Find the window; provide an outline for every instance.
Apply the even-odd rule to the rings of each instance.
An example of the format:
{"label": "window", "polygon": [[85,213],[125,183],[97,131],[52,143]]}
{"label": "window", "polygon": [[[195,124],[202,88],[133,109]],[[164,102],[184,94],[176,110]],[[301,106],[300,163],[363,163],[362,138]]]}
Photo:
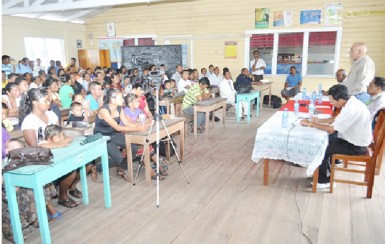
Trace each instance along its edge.
{"label": "window", "polygon": [[274,30],[255,30],[246,32],[245,47],[245,66],[249,67],[249,62],[253,57],[253,50],[260,50],[260,56],[266,63],[265,74],[278,75],[285,75],[289,74],[290,67],[295,66],[298,72],[303,75],[314,76],[334,76],[335,71],[338,69],[340,45],[341,45],[341,33],[342,31],[340,27],[330,27],[332,28],[314,29],[304,29]]}
{"label": "window", "polygon": [[40,58],[43,66],[48,67],[50,60],[58,60],[62,62],[62,64],[66,64],[64,45],[64,40],[60,39],[42,38],[29,37],[25,37],[24,39],[26,52],[26,56],[31,60],[35,60],[38,58]]}

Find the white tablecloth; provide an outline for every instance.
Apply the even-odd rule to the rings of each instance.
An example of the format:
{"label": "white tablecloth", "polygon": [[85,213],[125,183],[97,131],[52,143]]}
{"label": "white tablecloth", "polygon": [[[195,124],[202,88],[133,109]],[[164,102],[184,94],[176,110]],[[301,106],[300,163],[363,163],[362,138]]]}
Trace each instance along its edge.
{"label": "white tablecloth", "polygon": [[[277,112],[260,127],[258,128],[252,155],[252,160],[257,163],[264,158],[278,160],[283,160],[294,163],[307,168],[306,175],[311,176],[317,167],[321,164],[324,157],[325,151],[328,145],[328,133],[320,130],[308,127],[304,127],[299,124],[300,119],[295,116],[293,112],[289,112],[289,122],[287,128],[282,128],[282,111]],[[300,117],[304,117],[309,115],[300,113]]]}

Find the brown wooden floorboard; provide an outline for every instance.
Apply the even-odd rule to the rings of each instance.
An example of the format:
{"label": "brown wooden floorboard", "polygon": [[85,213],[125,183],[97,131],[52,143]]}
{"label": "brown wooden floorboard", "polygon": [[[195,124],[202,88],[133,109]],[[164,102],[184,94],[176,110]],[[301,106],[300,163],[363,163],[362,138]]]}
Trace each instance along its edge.
{"label": "brown wooden floorboard", "polygon": [[[90,204],[72,209],[66,209],[53,203],[63,214],[62,220],[50,223],[52,243],[309,243],[303,235],[302,231],[309,237],[312,243],[385,243],[385,175],[384,170],[376,177],[372,199],[365,199],[366,189],[360,186],[338,184],[333,194],[323,191],[311,193],[310,184],[311,180],[305,176],[305,169],[286,162],[272,160],[270,164],[269,185],[263,186],[263,165],[252,163],[251,157],[257,128],[277,110],[265,107],[261,116],[257,119],[254,112],[249,125],[244,120],[237,124],[232,111],[228,112],[225,126],[220,122],[211,127],[209,136],[199,135],[196,140],[190,132],[186,133],[184,169],[190,181],[188,185],[174,155],[170,160],[169,175],[160,185],[160,207],[156,208],[156,181],[148,189],[145,185],[144,169],[142,169],[136,187],[115,176],[113,168],[111,172],[112,209],[104,209],[103,184],[89,181]],[[26,243],[41,243],[40,232],[36,229],[27,235]]]}

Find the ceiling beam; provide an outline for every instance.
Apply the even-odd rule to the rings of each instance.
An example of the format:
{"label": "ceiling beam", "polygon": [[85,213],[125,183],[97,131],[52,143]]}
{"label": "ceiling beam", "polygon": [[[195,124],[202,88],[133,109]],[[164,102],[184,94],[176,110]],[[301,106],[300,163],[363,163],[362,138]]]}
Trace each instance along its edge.
{"label": "ceiling beam", "polygon": [[[108,6],[124,5],[128,4],[143,3],[159,2],[165,0],[106,0],[81,0],[83,1],[69,2],[57,3],[38,5],[36,6],[34,5],[27,8],[22,7],[18,7],[5,9],[3,4],[2,15],[7,15],[24,14],[35,13],[48,12],[61,11],[83,9],[91,9]],[[23,1],[17,0],[13,0],[16,1],[21,2]],[[11,5],[13,6],[18,3]]]}
{"label": "ceiling beam", "polygon": [[32,4],[30,5],[32,6],[38,6],[44,3],[46,0],[37,0]]}
{"label": "ceiling beam", "polygon": [[86,15],[93,11],[94,10],[82,10],[84,11],[80,11],[73,15],[69,16],[65,18],[65,21],[69,22],[77,19],[81,17],[82,16]]}
{"label": "ceiling beam", "polygon": [[10,8],[24,1],[22,0],[15,0],[11,1],[2,5],[3,12],[5,9],[6,9]]}

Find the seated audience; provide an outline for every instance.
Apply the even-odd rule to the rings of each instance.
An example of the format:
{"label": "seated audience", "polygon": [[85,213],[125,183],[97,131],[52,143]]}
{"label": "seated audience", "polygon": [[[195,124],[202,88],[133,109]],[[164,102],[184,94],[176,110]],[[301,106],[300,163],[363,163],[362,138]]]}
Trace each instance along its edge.
{"label": "seated audience", "polygon": [[32,71],[31,68],[29,64],[29,59],[26,57],[24,57],[19,64],[16,65],[16,71],[15,73],[22,75],[25,73],[31,73],[32,75]]}
{"label": "seated audience", "polygon": [[178,82],[177,86],[178,88],[178,92],[182,92],[182,91],[186,94],[191,85],[191,82],[189,80],[189,71],[187,70],[183,70],[181,76],[181,77]]}
{"label": "seated audience", "polygon": [[172,75],[171,79],[176,80],[174,81],[179,81],[181,79],[181,75],[183,70],[182,65],[177,65],[176,68],[176,72]]}
{"label": "seated audience", "polygon": [[[338,108],[341,108],[341,112],[335,117],[327,119],[321,119],[314,117],[310,120],[302,120],[301,125],[312,127],[328,132],[330,134],[329,139],[329,144],[326,150],[324,158],[321,165],[319,167],[319,175],[317,188],[330,188],[330,162],[333,154],[359,155],[365,153],[372,140],[372,134],[370,113],[363,103],[354,96],[349,96],[348,90],[346,86],[339,84],[330,88],[328,92],[330,101],[332,105]],[[338,131],[337,136],[332,134]]]}
{"label": "seated audience", "polygon": [[[109,167],[117,166],[117,174],[123,178],[124,180],[128,180],[128,176],[126,172],[127,168],[127,163],[125,162],[120,149],[124,149],[126,146],[124,132],[137,131],[146,131],[148,126],[145,124],[139,124],[129,123],[123,111],[122,106],[124,102],[123,95],[121,91],[117,89],[110,89],[107,93],[106,98],[106,102],[103,106],[99,111],[96,117],[95,122],[94,134],[99,133],[106,136],[110,136],[111,139],[107,142],[107,147],[108,153],[110,157],[109,162]],[[101,171],[101,164],[95,166],[97,171]]]}
{"label": "seated audience", "polygon": [[290,69],[290,73],[287,77],[285,83],[284,88],[281,92],[282,97],[284,97],[287,101],[291,98],[289,97],[293,97],[300,92],[300,88],[302,84],[302,76],[296,71],[296,67],[295,66],[291,66]]}
{"label": "seated audience", "polygon": [[26,93],[29,89],[29,86],[27,82],[24,78],[20,76],[21,77],[18,77],[15,81],[15,83],[19,86],[20,94],[22,95]]}
{"label": "seated audience", "polygon": [[[50,105],[50,100],[46,88],[37,88],[39,89],[32,88],[27,94],[22,96],[20,112],[20,118],[21,128],[25,141],[28,146],[37,146],[45,139],[43,134],[47,125],[59,124],[58,118],[54,112],[49,111]],[[76,185],[79,181],[79,175],[75,170],[62,177],[58,180],[59,188],[58,204],[71,208],[77,206],[79,203],[75,201],[68,196],[68,193],[75,197],[80,198],[82,197],[81,191],[77,190]],[[48,148],[56,148],[68,145],[72,139],[68,137],[62,141],[57,143],[50,143],[41,145]]]}
{"label": "seated audience", "polygon": [[62,76],[62,81],[63,83],[59,91],[60,101],[61,99],[62,107],[65,109],[69,109],[72,102],[72,98],[75,93],[73,88],[72,85],[72,80],[70,76],[69,75],[66,75]]}
{"label": "seated audience", "polygon": [[198,78],[201,79],[203,77],[208,77],[206,76],[207,74],[207,69],[205,68],[201,68],[201,73],[200,73]]}
{"label": "seated audience", "polygon": [[385,79],[382,77],[374,77],[374,78],[370,83],[367,91],[370,95],[370,99],[366,102],[367,108],[368,108],[370,113],[371,119],[373,121],[375,117],[379,110],[385,108]]}
{"label": "seated audience", "polygon": [[110,89],[118,89],[123,91],[123,88],[120,82],[120,77],[119,73],[115,73],[111,74],[111,79],[112,83],[111,84]]}
{"label": "seated audience", "polygon": [[152,119],[153,117],[153,116],[149,108],[146,98],[146,96],[142,94],[141,84],[136,84],[133,86],[132,93],[132,94],[137,95],[139,98],[139,108],[146,116],[148,118]]}
{"label": "seated audience", "polygon": [[89,104],[89,110],[90,116],[97,114],[100,108],[103,106],[103,102],[104,94],[101,87],[100,83],[96,82],[91,82],[89,88],[89,92],[90,92],[85,98],[85,99]]}
{"label": "seated audience", "polygon": [[[141,113],[141,111],[139,108],[139,99],[138,95],[130,94],[125,97],[125,102],[127,105],[124,109],[124,113],[128,121],[132,123],[146,124],[151,127],[152,120],[148,119],[143,123],[140,119],[139,117]],[[168,175],[167,170],[167,163],[165,159],[161,157],[160,158],[160,171],[161,177],[160,175],[160,180],[162,180]],[[132,144],[131,149],[132,147],[132,152],[133,158],[142,156],[143,152],[143,147],[136,144]],[[151,159],[155,164],[156,167],[157,161],[156,155],[154,149],[154,145],[153,143],[150,147],[150,155]],[[156,174],[154,170],[154,168],[151,172],[152,179],[156,180]]]}
{"label": "seated audience", "polygon": [[19,110],[21,97],[20,90],[19,86],[14,82],[10,83],[8,83],[5,88],[6,94],[7,95],[2,95],[2,102],[6,104],[8,108],[8,116],[13,126],[18,126],[19,124],[19,118],[18,120],[19,114]]}
{"label": "seated audience", "polygon": [[9,112],[8,109],[7,105],[4,103],[2,103],[2,127],[6,129],[8,133],[9,132],[12,132],[14,129],[14,127],[11,121],[8,117]]}
{"label": "seated audience", "polygon": [[[241,87],[246,86],[250,86],[252,85],[254,76],[250,74],[248,68],[242,68],[241,73],[237,78],[235,83],[234,86],[235,90],[238,92],[240,88]],[[236,112],[238,113],[238,117],[240,117],[244,120],[244,116],[242,114],[242,110],[243,108],[244,115],[247,116],[249,112],[249,103],[246,101],[241,101],[240,104],[242,109]]]}
{"label": "seated audience", "polygon": [[[200,79],[199,83],[194,84],[188,91],[186,95],[184,97],[182,105],[182,109],[185,114],[194,114],[194,110],[193,105],[198,101],[209,99],[211,95],[207,88],[211,87],[210,86],[210,82],[208,78],[204,77]],[[205,113],[201,112],[197,112],[197,131],[200,133],[204,132],[205,128]]]}
{"label": "seated audience", "polygon": [[39,88],[41,87],[43,82],[40,78],[41,77],[37,76],[33,78],[33,81],[29,86],[30,89],[35,88]]}
{"label": "seated audience", "polygon": [[75,121],[79,121],[88,122],[88,113],[85,112],[81,103],[77,102],[73,102],[71,105],[70,110],[70,115],[67,122],[67,126],[71,124],[71,122]]}
{"label": "seated audience", "polygon": [[226,98],[227,100],[227,109],[235,105],[235,102],[236,90],[234,89],[234,85],[232,80],[230,71],[226,70],[224,74],[224,76],[223,80],[219,83],[220,95],[221,98]]}
{"label": "seated audience", "polygon": [[208,77],[210,82],[210,86],[213,87],[218,87],[219,83],[223,80],[223,76],[220,74],[220,70],[219,67],[215,67],[214,72],[213,74],[212,74]]}

